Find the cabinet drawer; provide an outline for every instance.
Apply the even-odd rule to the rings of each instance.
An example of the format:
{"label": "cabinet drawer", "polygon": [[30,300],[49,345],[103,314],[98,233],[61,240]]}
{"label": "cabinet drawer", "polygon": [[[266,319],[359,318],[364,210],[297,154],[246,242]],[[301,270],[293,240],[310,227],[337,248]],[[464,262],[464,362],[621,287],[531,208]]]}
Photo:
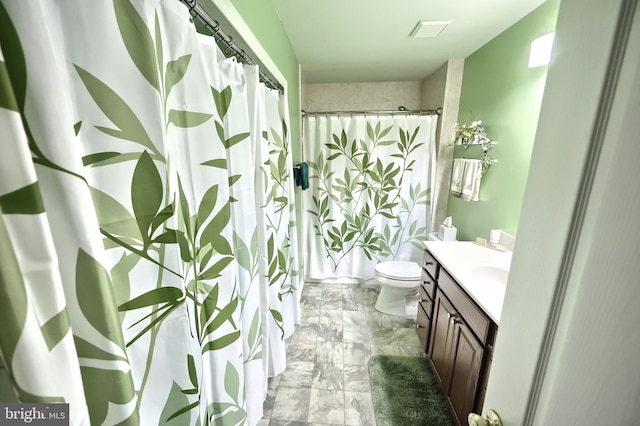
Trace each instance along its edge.
{"label": "cabinet drawer", "polygon": [[439,265],[435,258],[431,254],[428,250],[425,250],[424,253],[423,269],[427,271],[435,281],[438,279],[438,270]]}
{"label": "cabinet drawer", "polygon": [[431,321],[429,317],[425,311],[422,303],[419,303],[416,321],[416,332],[420,341],[422,350],[425,352],[427,352],[428,339],[431,326]]}
{"label": "cabinet drawer", "polygon": [[482,345],[486,345],[490,334],[490,330],[492,322],[487,316],[464,291],[449,275],[443,268],[439,274],[438,287],[443,292],[456,308],[459,314],[478,338]]}
{"label": "cabinet drawer", "polygon": [[435,297],[435,280],[423,269],[421,278],[422,282],[420,287],[421,291],[424,291],[429,298],[432,299]]}
{"label": "cabinet drawer", "polygon": [[419,288],[419,296],[421,300],[431,300],[434,298],[435,288],[433,281],[423,281]]}
{"label": "cabinet drawer", "polygon": [[419,290],[419,297],[421,301],[424,301],[430,299],[429,295],[428,295],[427,291],[423,285],[420,285]]}
{"label": "cabinet drawer", "polygon": [[428,298],[420,301],[419,304],[431,320],[432,316],[433,303],[431,299]]}

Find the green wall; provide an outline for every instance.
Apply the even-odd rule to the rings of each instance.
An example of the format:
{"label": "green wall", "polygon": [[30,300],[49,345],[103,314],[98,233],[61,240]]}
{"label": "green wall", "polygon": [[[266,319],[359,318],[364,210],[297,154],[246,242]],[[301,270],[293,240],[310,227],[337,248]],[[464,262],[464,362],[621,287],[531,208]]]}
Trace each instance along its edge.
{"label": "green wall", "polygon": [[300,159],[300,109],[300,96],[299,63],[292,49],[290,42],[277,14],[271,0],[256,1],[252,0],[230,0],[233,5],[257,38],[271,58],[276,64],[288,82],[288,96],[291,126],[290,131],[294,163]]}
{"label": "green wall", "polygon": [[[560,0],[549,0],[465,59],[458,123],[470,124],[474,120],[481,120],[490,138],[497,142],[489,153],[498,161],[486,171],[482,179],[479,201],[466,202],[449,194],[447,216],[452,216],[454,225],[458,228],[457,240],[473,240],[477,237],[488,238],[490,229],[500,229],[514,235],[517,229],[546,77],[547,66],[528,68],[528,59],[531,41],[543,34],[554,30]],[[454,157],[480,158],[481,150],[478,146],[466,150],[460,146],[455,146]]]}

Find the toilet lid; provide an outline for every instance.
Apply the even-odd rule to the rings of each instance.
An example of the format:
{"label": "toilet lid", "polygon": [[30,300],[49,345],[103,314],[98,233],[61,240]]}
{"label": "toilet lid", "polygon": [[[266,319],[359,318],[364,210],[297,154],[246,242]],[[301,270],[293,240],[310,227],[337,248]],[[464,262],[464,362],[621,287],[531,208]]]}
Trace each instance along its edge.
{"label": "toilet lid", "polygon": [[383,262],[376,265],[376,269],[377,273],[383,276],[399,280],[419,280],[421,276],[421,269],[418,263],[406,261],[393,261],[389,262]]}

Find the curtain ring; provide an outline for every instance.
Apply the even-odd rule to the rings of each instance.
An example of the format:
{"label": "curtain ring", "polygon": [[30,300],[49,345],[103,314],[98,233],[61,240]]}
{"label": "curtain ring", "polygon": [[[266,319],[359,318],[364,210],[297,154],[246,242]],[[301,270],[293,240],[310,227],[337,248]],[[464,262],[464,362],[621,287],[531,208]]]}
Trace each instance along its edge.
{"label": "curtain ring", "polygon": [[190,16],[189,21],[192,23],[194,23],[196,11],[195,12],[195,8],[197,5],[197,1],[195,0],[191,1],[193,2],[190,1],[187,3],[188,7],[188,12]]}
{"label": "curtain ring", "polygon": [[210,28],[213,33],[213,36],[222,39],[222,38],[219,33],[220,32],[220,28],[219,24],[216,20],[212,20],[212,22],[207,24],[208,28]]}

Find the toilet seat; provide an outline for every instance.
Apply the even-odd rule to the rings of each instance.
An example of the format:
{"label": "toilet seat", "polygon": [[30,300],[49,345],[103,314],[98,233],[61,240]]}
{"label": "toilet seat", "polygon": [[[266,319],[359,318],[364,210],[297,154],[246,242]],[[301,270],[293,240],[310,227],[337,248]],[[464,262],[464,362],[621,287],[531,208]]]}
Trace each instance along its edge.
{"label": "toilet seat", "polygon": [[393,261],[387,262],[378,263],[375,268],[376,272],[380,277],[400,281],[420,281],[421,277],[421,269],[418,263],[406,261]]}

